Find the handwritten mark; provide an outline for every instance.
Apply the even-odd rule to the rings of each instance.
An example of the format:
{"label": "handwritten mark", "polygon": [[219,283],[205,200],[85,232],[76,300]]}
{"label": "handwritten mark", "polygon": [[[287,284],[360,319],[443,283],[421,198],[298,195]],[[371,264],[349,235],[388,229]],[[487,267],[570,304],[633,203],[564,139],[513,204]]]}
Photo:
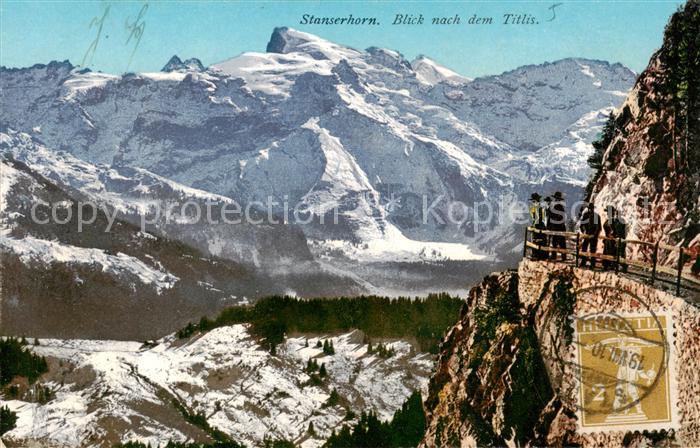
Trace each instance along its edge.
{"label": "handwritten mark", "polygon": [[126,70],[127,72],[132,62],[135,53],[138,48],[145,30],[146,22],[142,20],[148,9],[148,3],[145,3],[141,8],[136,18],[133,22],[130,22],[128,17],[125,21],[125,27],[130,33],[126,41],[125,45],[129,45],[133,38],[134,46],[129,59]]}
{"label": "handwritten mark", "polygon": [[88,29],[95,27],[97,28],[97,32],[95,37],[88,48],[81,62],[80,66],[85,66],[86,62],[91,64],[101,38],[103,27],[110,10],[110,5],[105,5],[102,15],[94,17],[89,24]]}
{"label": "handwritten mark", "polygon": [[552,4],[548,9],[550,9],[552,12],[552,17],[546,21],[553,21],[556,17],[556,13],[555,11],[557,7],[562,5],[564,3],[554,3],[556,4]]}

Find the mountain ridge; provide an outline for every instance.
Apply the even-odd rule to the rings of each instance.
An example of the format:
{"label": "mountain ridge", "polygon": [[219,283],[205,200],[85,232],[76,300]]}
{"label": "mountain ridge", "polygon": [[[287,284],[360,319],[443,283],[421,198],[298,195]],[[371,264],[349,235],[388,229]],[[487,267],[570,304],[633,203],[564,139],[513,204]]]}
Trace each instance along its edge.
{"label": "mountain ridge", "polygon": [[[565,191],[573,201],[581,194],[588,171],[572,168],[565,159],[592,153],[591,142],[604,121],[602,115],[632,83],[629,71],[582,60],[540,66],[490,78],[478,78],[464,84],[445,82],[429,85],[419,80],[409,62],[397,51],[375,48],[360,52],[293,29],[273,32],[271,48],[285,53],[247,53],[201,70],[115,75],[74,69],[68,62],[19,71],[6,71],[0,82],[7,111],[2,124],[41,140],[51,151],[64,151],[83,161],[124,169],[140,168],[182,185],[227,197],[241,204],[276,202],[271,214],[283,214],[283,201],[309,209],[315,219],[300,226],[316,257],[328,260],[392,262],[501,261],[513,256],[523,232],[507,219],[506,203],[526,199],[534,188]],[[529,154],[550,146],[543,154],[558,154],[555,164],[543,164]],[[474,210],[483,202],[492,210],[491,216],[479,217]],[[331,225],[319,223],[322,218],[332,221],[335,209],[339,219]],[[436,204],[426,213],[423,203]],[[461,210],[448,220],[455,205]]]}

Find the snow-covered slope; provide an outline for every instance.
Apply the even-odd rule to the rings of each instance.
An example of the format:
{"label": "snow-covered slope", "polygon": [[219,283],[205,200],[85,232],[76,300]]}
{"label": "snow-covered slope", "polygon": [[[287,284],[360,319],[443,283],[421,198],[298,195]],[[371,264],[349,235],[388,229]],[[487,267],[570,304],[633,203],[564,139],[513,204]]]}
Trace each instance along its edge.
{"label": "snow-covered slope", "polygon": [[499,160],[494,165],[499,168],[510,173],[515,177],[538,184],[553,179],[559,179],[570,185],[584,186],[588,181],[590,176],[590,169],[586,161],[590,155],[590,142],[596,139],[613,108],[609,107],[586,114],[570,126],[562,138],[533,152]]}
{"label": "snow-covered slope", "polygon": [[431,86],[443,82],[449,82],[461,84],[470,82],[472,79],[463,76],[443,66],[426,56],[422,55],[411,62],[411,68],[415,71],[417,79],[422,82]]}
{"label": "snow-covered slope", "polygon": [[521,150],[533,151],[555,142],[565,136],[568,128],[588,114],[606,108],[617,107],[633,84],[636,77],[634,72],[620,64],[612,64],[602,61],[579,59],[564,59],[555,62],[523,67],[499,75],[480,78],[457,88],[450,86],[438,86],[437,92],[453,100],[450,105],[456,109],[454,113],[463,120],[472,122],[483,132],[495,136],[501,141]]}
{"label": "snow-covered slope", "polygon": [[[123,167],[111,168],[82,161],[69,154],[50,151],[27,136],[9,130],[0,134],[0,286],[2,293],[0,323],[3,333],[63,337],[151,338],[171,331],[200,316],[217,312],[224,306],[249,302],[261,296],[293,292],[303,295],[340,295],[367,292],[355,280],[328,270],[313,260],[302,233],[290,226],[251,226],[189,222],[190,215],[155,218],[152,212],[158,205],[162,212],[169,203],[201,204],[203,212],[206,201],[219,201],[211,208],[213,216],[228,199],[180,185],[141,169]],[[148,224],[141,227],[142,216]]]}
{"label": "snow-covered slope", "polygon": [[[46,404],[9,400],[1,402],[18,414],[17,428],[5,435],[8,441],[28,442],[32,440],[72,446],[108,446],[119,441],[138,440],[157,446],[170,439],[207,441],[209,437],[198,428],[185,422],[171,402],[176,399],[191,413],[203,412],[209,424],[248,446],[261,446],[264,439],[287,439],[306,447],[318,447],[334,430],[351,421],[346,419],[349,409],[358,415],[362,411],[374,410],[383,419],[389,419],[414,390],[424,391],[434,362],[432,356],[415,352],[407,342],[394,341],[387,344],[396,354],[386,359],[368,353],[360,332],[331,336],[303,336],[288,338],[273,355],[261,349],[244,324],[215,329],[199,337],[184,341],[167,337],[151,348],[136,342],[73,340],[40,340],[40,345],[30,347],[34,352],[49,357],[50,371],[40,382],[55,391],[55,398]],[[328,377],[319,384],[313,383],[304,368],[311,358],[326,366]],[[335,355],[325,355],[315,345],[318,340],[334,342]],[[334,388],[340,397],[338,404],[327,405],[330,393]],[[314,430],[313,434],[308,431],[311,424]]]}
{"label": "snow-covered slope", "polygon": [[0,236],[0,247],[19,256],[20,260],[26,264],[37,263],[48,265],[55,263],[86,265],[94,266],[100,271],[119,275],[125,274],[131,277],[135,277],[134,281],[138,284],[153,285],[158,293],[165,289],[172,288],[179,279],[173,275],[148,265],[136,258],[123,253],[109,254],[100,249],[78,247],[35,238],[31,236],[26,236],[19,238]]}
{"label": "snow-covered slope", "polygon": [[[227,215],[229,222],[223,222],[221,208],[233,210],[242,205],[227,197],[185,186],[139,168],[93,164],[77,158],[69,153],[53,151],[33,140],[29,135],[9,130],[0,134],[0,156],[19,162],[35,173],[83,201],[88,201],[133,224],[186,243],[209,255],[225,258],[259,268],[268,268],[312,261],[303,233],[294,227],[261,223],[255,226],[250,225],[242,218],[238,224],[229,224],[238,218],[234,214]],[[284,253],[279,252],[280,246],[270,246],[269,240],[285,240]],[[212,219],[207,219],[207,209]],[[195,210],[199,210],[199,220]]]}
{"label": "snow-covered slope", "polygon": [[[618,64],[572,58],[466,82],[426,57],[410,63],[399,52],[375,47],[362,51],[335,44],[316,36],[286,28],[276,28],[264,53],[247,53],[205,68],[172,60],[165,72],[112,76],[76,69],[66,62],[2,71],[3,123],[38,138],[51,150],[62,150],[91,163],[143,169],[183,185],[230,198],[242,203],[272,203],[273,214],[283,214],[287,205],[311,211],[313,220],[299,224],[308,239],[342,248],[351,256],[371,246],[372,255],[396,246],[396,234],[407,240],[411,260],[425,259],[421,254],[437,253],[436,258],[477,258],[512,249],[521,233],[498,219],[500,197],[526,198],[532,189],[544,185],[577,193],[588,172],[578,164],[589,155],[593,131],[586,131],[591,115],[616,104],[633,83],[634,73]],[[483,202],[491,206],[495,216],[475,219],[473,209]],[[461,213],[446,220],[455,200]],[[441,250],[431,242],[464,245]],[[384,251],[384,260],[403,255]],[[485,231],[494,238],[482,238]]]}

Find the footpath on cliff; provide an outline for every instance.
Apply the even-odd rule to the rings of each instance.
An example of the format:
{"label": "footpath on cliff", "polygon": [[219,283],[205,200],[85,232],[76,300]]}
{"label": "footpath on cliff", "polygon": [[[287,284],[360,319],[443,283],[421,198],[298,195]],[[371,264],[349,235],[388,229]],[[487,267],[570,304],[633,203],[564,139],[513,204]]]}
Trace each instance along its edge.
{"label": "footpath on cliff", "polygon": [[[421,447],[520,446],[645,447],[654,446],[700,447],[700,307],[697,290],[683,287],[679,294],[663,282],[653,284],[633,273],[586,269],[570,264],[524,258],[516,270],[489,275],[469,293],[459,321],[443,338],[436,370],[424,405],[428,424]],[[662,47],[654,54],[624,103],[614,112],[597,154],[598,167],[587,189],[587,199],[600,211],[612,204],[627,224],[627,238],[682,248],[680,264],[692,274],[700,253],[700,45],[700,5],[693,0],[680,7],[668,22]],[[678,256],[668,255],[658,260],[660,266],[678,266]],[[630,257],[644,257],[643,253],[629,247]]]}

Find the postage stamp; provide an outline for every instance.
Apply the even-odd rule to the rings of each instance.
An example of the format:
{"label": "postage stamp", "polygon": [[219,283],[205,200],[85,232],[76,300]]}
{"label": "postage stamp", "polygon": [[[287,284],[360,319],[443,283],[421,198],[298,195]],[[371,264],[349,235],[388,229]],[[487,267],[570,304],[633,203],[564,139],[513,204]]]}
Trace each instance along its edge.
{"label": "postage stamp", "polygon": [[[611,312],[581,313],[574,316],[573,325],[574,334],[573,341],[574,361],[570,364],[577,382],[575,396],[580,432],[588,432],[669,429],[677,427],[675,364],[672,315],[668,312],[655,312],[649,308],[633,312]],[[587,295],[596,291],[586,290],[579,293],[577,299],[585,301]],[[638,304],[645,305],[641,298],[627,296]],[[619,296],[632,295],[625,291],[618,291]]]}

